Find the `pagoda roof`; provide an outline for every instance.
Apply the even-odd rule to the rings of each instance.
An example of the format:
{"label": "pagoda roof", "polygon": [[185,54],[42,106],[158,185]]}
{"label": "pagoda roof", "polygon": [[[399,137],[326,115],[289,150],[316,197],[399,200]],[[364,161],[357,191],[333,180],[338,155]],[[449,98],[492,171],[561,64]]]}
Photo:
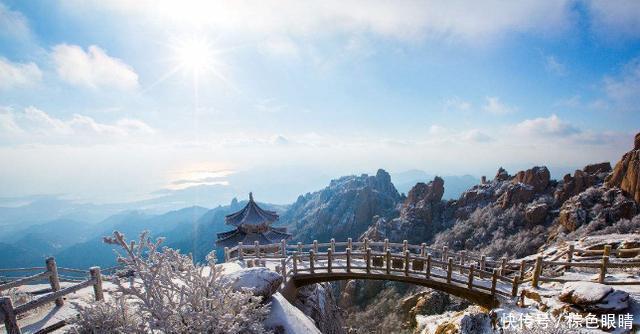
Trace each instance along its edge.
{"label": "pagoda roof", "polygon": [[274,211],[265,210],[259,207],[254,200],[251,192],[249,195],[249,201],[243,209],[235,213],[225,216],[225,222],[230,225],[239,226],[246,224],[253,225],[270,224],[278,220],[279,218],[278,214]]}
{"label": "pagoda roof", "polygon": [[283,239],[287,240],[291,239],[291,234],[286,232],[286,227],[270,227],[265,232],[246,232],[239,228],[229,231],[216,234],[218,238],[216,242],[216,246],[227,247],[231,247],[236,246],[240,242],[246,245],[253,245],[257,240],[259,244],[271,244],[280,242]]}

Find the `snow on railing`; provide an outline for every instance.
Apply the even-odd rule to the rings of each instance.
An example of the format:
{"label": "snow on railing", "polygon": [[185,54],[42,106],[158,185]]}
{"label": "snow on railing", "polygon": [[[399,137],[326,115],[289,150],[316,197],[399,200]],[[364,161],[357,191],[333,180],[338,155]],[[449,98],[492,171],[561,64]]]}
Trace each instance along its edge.
{"label": "snow on railing", "polygon": [[[68,294],[75,292],[86,287],[93,286],[94,293],[96,301],[104,300],[100,267],[92,267],[87,271],[77,269],[57,267],[55,258],[51,257],[46,260],[46,267],[23,268],[7,269],[0,269],[2,273],[42,270],[46,270],[31,276],[22,277],[0,285],[0,291],[8,290],[31,282],[48,279],[52,292],[21,305],[14,306],[10,297],[0,296],[0,321],[4,322],[6,332],[9,334],[20,334],[21,332],[17,322],[17,317],[22,314],[48,303],[53,302],[58,306],[62,306],[64,303],[63,297]],[[67,276],[59,275],[59,271],[63,271],[75,273],[89,274],[90,278],[85,280],[77,280]],[[62,289],[60,288],[60,280],[68,280],[78,283]]]}

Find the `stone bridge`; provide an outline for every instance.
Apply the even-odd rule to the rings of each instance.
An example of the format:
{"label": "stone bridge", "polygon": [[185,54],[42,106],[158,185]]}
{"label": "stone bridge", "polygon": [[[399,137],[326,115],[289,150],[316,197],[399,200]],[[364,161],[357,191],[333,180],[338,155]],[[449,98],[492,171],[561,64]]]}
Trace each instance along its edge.
{"label": "stone bridge", "polygon": [[285,243],[266,245],[239,245],[232,248],[225,248],[225,261],[238,260],[246,261],[251,265],[269,265],[282,274],[285,280],[281,290],[287,299],[295,297],[297,288],[314,283],[353,279],[387,280],[410,283],[436,289],[468,300],[474,303],[491,308],[498,306],[501,300],[510,299],[517,297],[519,285],[532,280],[529,273],[533,267],[525,261],[515,264],[504,259],[497,261],[484,256],[465,252],[451,252],[447,248],[437,249],[427,247],[425,243],[418,245],[403,243],[378,242],[366,240],[354,242],[350,239],[345,242],[320,243],[289,245]]}
{"label": "stone bridge", "polygon": [[578,279],[562,276],[567,269],[575,269],[596,274],[592,281],[605,284],[626,285],[639,285],[640,279],[621,279],[606,276],[608,270],[623,271],[640,269],[640,248],[612,250],[611,245],[605,245],[600,249],[577,249],[570,243],[563,248],[554,248],[532,257],[518,260],[496,259],[472,252],[461,251],[455,252],[445,247],[438,249],[423,244],[419,245],[409,244],[406,240],[401,243],[392,243],[388,240],[378,241],[363,240],[354,242],[350,238],[345,242],[336,242],[333,238],[329,243],[288,244],[283,240],[278,244],[261,245],[256,242],[252,245],[239,244],[232,248],[224,248],[225,261],[243,261],[250,266],[268,266],[281,273],[285,280],[280,290],[287,299],[293,300],[299,287],[315,283],[353,279],[389,280],[420,285],[448,293],[492,309],[503,303],[517,303],[518,292],[526,288],[537,288],[540,282],[570,282]]}

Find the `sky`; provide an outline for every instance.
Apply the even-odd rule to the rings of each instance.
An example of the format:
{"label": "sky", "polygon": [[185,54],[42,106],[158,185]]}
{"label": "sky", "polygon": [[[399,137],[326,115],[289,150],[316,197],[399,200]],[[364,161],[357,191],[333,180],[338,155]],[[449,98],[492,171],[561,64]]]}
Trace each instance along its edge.
{"label": "sky", "polygon": [[[347,174],[374,173],[379,167],[395,173],[418,168],[431,174],[493,176],[500,165],[512,172],[536,165],[547,165],[556,177],[592,162],[615,161],[632,146],[632,138],[640,126],[640,1],[288,1],[152,1],[96,0],[22,1],[0,0],[0,197],[9,198],[41,194],[58,194],[82,201],[111,202],[145,199],[158,193],[202,185],[233,187],[240,174],[245,182],[264,183],[273,187],[315,190],[320,176],[329,178]],[[293,195],[262,200],[282,203],[296,199]]]}

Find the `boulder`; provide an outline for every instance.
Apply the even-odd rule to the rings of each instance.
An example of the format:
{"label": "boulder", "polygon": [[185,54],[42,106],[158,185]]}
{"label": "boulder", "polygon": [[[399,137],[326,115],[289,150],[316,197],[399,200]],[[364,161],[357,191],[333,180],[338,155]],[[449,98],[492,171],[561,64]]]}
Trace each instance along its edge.
{"label": "boulder", "polygon": [[588,282],[570,282],[564,284],[563,290],[559,296],[560,301],[571,304],[570,306],[584,312],[589,312],[602,314],[607,313],[618,313],[626,310],[629,306],[629,293],[620,290],[616,290],[609,286],[603,284]]}
{"label": "boulder", "polygon": [[615,166],[612,173],[606,178],[605,185],[608,187],[617,187],[621,189],[632,198],[636,201],[640,203],[640,148],[638,144],[640,133],[635,135],[634,145],[634,149],[624,154],[620,161]]}
{"label": "boulder", "polygon": [[536,225],[544,223],[546,219],[549,209],[548,204],[544,203],[533,203],[529,204],[525,210],[525,219],[529,224]]}
{"label": "boulder", "polygon": [[497,200],[501,207],[504,209],[508,208],[508,207],[523,203],[529,203],[533,199],[535,194],[535,190],[533,186],[522,183],[514,183],[516,184],[511,184]]}
{"label": "boulder", "polygon": [[544,191],[549,184],[550,180],[550,173],[546,166],[539,167],[537,166],[532,168],[525,171],[521,171],[516,174],[512,180],[513,183],[523,183],[532,186],[535,192],[538,193]]}
{"label": "boulder", "polygon": [[246,268],[235,271],[228,274],[224,274],[223,279],[228,280],[231,284],[234,290],[238,291],[244,288],[250,289],[254,295],[263,297],[263,300],[267,300],[272,294],[276,293],[283,280],[281,275],[267,268],[261,267],[255,267],[251,268]]}

